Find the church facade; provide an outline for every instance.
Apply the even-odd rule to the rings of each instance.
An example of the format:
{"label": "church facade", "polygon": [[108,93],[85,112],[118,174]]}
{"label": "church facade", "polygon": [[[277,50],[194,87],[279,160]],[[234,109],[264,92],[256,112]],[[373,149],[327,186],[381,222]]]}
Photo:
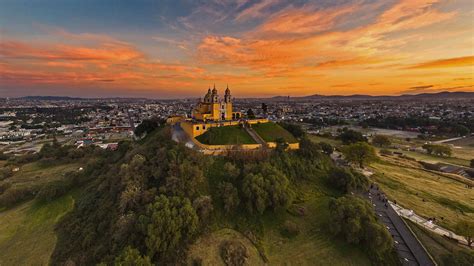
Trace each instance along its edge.
{"label": "church facade", "polygon": [[223,99],[220,99],[217,90],[214,85],[213,91],[209,88],[207,93],[204,97],[204,99],[200,99],[196,107],[192,111],[192,118],[198,121],[216,121],[228,121],[237,120],[242,117],[240,112],[234,112],[233,107],[232,98],[230,90],[227,85]]}

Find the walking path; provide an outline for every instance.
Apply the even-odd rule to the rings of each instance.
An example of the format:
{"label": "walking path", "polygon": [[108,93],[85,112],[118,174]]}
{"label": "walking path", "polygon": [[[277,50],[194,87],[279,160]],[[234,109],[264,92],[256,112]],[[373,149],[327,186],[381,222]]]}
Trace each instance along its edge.
{"label": "walking path", "polygon": [[375,211],[378,216],[380,221],[385,225],[392,236],[395,244],[394,246],[403,265],[411,265],[434,266],[435,264],[425,249],[409,229],[407,225],[392,207],[392,206],[388,204],[382,191],[380,191],[376,185],[372,185],[367,195],[367,196],[374,207]]}
{"label": "walking path", "polygon": [[250,136],[258,143],[262,145],[262,148],[266,148],[267,147],[267,143],[261,138],[261,136],[256,133],[255,130],[248,126],[246,126],[245,129]]}
{"label": "walking path", "polygon": [[465,238],[456,234],[453,232],[437,225],[431,221],[424,218],[416,214],[415,214],[413,210],[404,209],[404,208],[394,203],[389,201],[389,202],[392,207],[397,213],[400,216],[404,217],[429,230],[435,233],[440,235],[450,237],[448,238],[454,239],[463,244],[467,245],[467,242]]}

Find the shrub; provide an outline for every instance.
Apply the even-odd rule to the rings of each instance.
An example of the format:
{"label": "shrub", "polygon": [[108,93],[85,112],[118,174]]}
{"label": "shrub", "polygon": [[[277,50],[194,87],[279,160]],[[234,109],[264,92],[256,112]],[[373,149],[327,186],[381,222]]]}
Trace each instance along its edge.
{"label": "shrub", "polygon": [[0,208],[3,207],[9,208],[18,203],[33,198],[38,188],[36,187],[13,187],[8,189],[4,192],[4,193],[0,195]]}
{"label": "shrub", "polygon": [[421,147],[424,149],[425,149],[428,154],[432,154],[440,156],[451,156],[451,154],[452,152],[450,147],[441,145],[431,144],[425,144]]}
{"label": "shrub", "polygon": [[349,129],[344,129],[340,135],[338,137],[342,142],[344,144],[350,144],[358,142],[366,142],[367,140],[360,132]]}
{"label": "shrub", "polygon": [[233,183],[225,182],[221,182],[218,188],[220,197],[222,201],[224,206],[224,210],[228,213],[229,213],[235,210],[238,206],[240,202],[238,191],[232,184]]}
{"label": "shrub", "polygon": [[389,137],[382,135],[375,135],[372,140],[373,145],[375,145],[381,147],[386,147],[391,145],[391,141],[390,141]]}
{"label": "shrub", "polygon": [[345,193],[347,193],[353,190],[363,190],[367,189],[369,182],[366,176],[360,173],[342,168],[333,168],[329,173],[328,179],[330,184],[334,187],[340,190]]}
{"label": "shrub", "polygon": [[389,150],[385,149],[381,149],[380,152],[381,155],[385,155],[385,156],[389,155],[393,155],[393,152]]}
{"label": "shrub", "polygon": [[363,142],[359,142],[357,143],[351,144],[343,149],[343,155],[344,153],[346,159],[350,162],[358,164],[359,167],[363,169],[364,165],[375,160],[376,156],[374,148],[368,144]]}
{"label": "shrub", "polygon": [[332,199],[329,203],[330,219],[329,223],[331,232],[336,235],[343,237],[348,243],[355,244],[362,244],[370,256],[377,264],[382,265],[384,260],[389,258],[393,250],[393,241],[389,232],[384,226],[378,223],[373,208],[369,202],[358,197],[352,196],[345,196],[337,199]]}
{"label": "shrub", "polygon": [[290,238],[293,237],[297,236],[300,232],[300,230],[297,224],[293,222],[289,221],[285,221],[284,225],[282,226],[281,231],[282,235]]}
{"label": "shrub", "polygon": [[227,266],[240,266],[245,265],[249,255],[248,254],[247,248],[239,241],[235,240],[226,240],[221,243],[220,248],[220,254],[222,259]]}

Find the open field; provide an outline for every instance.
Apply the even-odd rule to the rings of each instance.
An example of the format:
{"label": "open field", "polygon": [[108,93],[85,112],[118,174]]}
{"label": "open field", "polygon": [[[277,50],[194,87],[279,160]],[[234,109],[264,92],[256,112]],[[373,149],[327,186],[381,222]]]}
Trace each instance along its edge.
{"label": "open field", "polygon": [[443,157],[434,155],[430,155],[428,154],[415,151],[409,151],[390,149],[393,151],[400,152],[404,154],[405,155],[420,161],[423,161],[431,163],[445,163],[463,166],[469,166],[470,162],[469,160],[464,159],[456,157],[452,157],[457,155],[453,148],[453,156],[451,157]]}
{"label": "open field", "polygon": [[208,131],[201,135],[195,138],[201,143],[211,145],[219,145],[256,144],[256,143],[250,135],[244,129],[239,126],[227,126],[223,127],[216,127],[212,128]]}
{"label": "open field", "polygon": [[449,266],[442,258],[453,253],[461,251],[470,252],[473,257],[474,255],[474,251],[470,251],[466,248],[462,247],[458,245],[454,242],[441,236],[434,233],[430,232],[423,228],[410,221],[406,220],[407,223],[411,229],[422,243],[438,265],[443,266]]}
{"label": "open field", "polygon": [[42,204],[41,205],[31,201],[24,203],[6,211],[0,212],[0,265],[47,265],[56,243],[56,236],[54,230],[55,225],[63,215],[72,209],[74,201],[72,193],[70,193],[51,202]]}
{"label": "open field", "polygon": [[269,123],[261,123],[252,125],[252,128],[267,142],[274,142],[279,138],[283,138],[286,142],[290,143],[294,143],[298,142],[292,134],[278,124],[271,122],[267,122]]}
{"label": "open field", "polygon": [[54,166],[46,166],[39,162],[34,162],[23,165],[19,167],[19,171],[13,174],[14,175],[1,182],[8,182],[15,186],[19,186],[40,185],[56,180],[61,179],[65,173],[72,171],[76,171],[81,165],[77,163],[63,164]]}
{"label": "open field", "polygon": [[382,157],[381,161],[372,163],[370,167],[374,173],[372,179],[378,183],[391,200],[396,200],[398,204],[408,209],[412,209],[418,214],[427,218],[432,217],[436,217],[438,224],[452,230],[458,221],[463,220],[470,220],[474,219],[474,190],[466,188],[465,184],[454,179],[449,178],[444,175],[424,170],[415,162],[395,157],[388,159]]}
{"label": "open field", "polygon": [[325,142],[334,146],[338,146],[342,145],[342,142],[339,140],[328,138],[322,137],[317,135],[309,134],[308,133],[308,138],[314,142],[317,143],[321,142]]}

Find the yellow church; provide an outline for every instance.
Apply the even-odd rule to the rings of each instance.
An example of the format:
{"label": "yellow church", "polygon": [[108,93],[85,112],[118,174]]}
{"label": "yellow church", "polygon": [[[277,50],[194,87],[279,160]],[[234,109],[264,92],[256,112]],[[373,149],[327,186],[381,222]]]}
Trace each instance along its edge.
{"label": "yellow church", "polygon": [[214,85],[213,91],[209,88],[203,100],[199,99],[198,105],[193,109],[192,114],[192,118],[199,121],[227,121],[239,119],[241,118],[241,112],[233,112],[232,98],[230,90],[227,85],[223,101],[219,98],[217,90]]}

